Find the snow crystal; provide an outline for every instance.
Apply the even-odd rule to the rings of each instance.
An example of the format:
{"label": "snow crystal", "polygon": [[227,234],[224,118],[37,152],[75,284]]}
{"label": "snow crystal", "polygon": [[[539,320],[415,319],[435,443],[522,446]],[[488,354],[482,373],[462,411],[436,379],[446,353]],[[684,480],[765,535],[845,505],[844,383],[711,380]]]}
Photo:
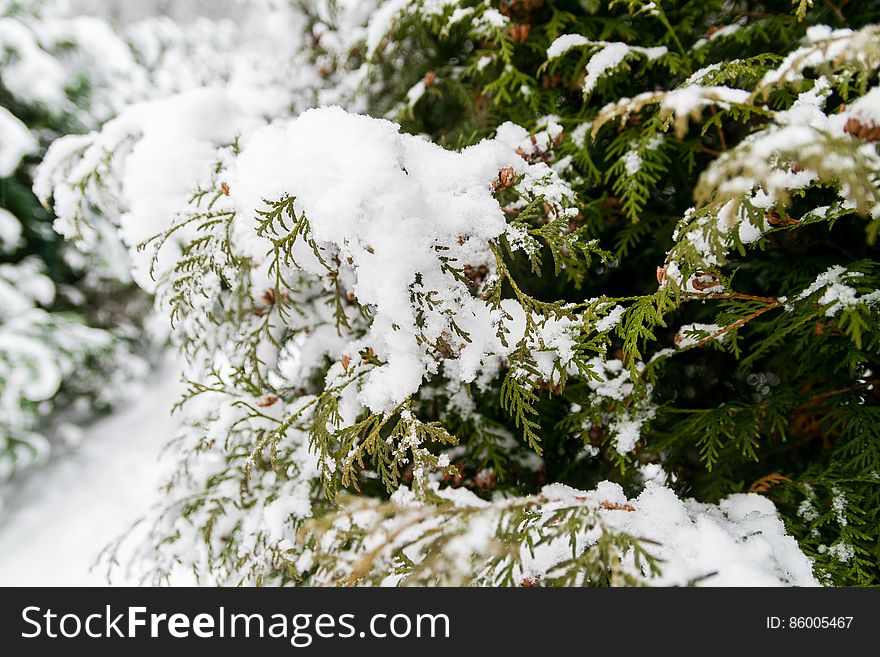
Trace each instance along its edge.
{"label": "snow crystal", "polygon": [[450,7],[454,7],[459,4],[460,0],[422,0],[421,10],[423,11],[428,15],[432,16],[441,15]]}
{"label": "snow crystal", "polygon": [[828,551],[826,552],[835,557],[842,563],[847,563],[856,555],[853,546],[843,541],[839,541],[826,550],[822,550],[820,545],[820,552]]}
{"label": "snow crystal", "polygon": [[50,305],[55,297],[55,287],[53,282],[45,275],[42,261],[32,256],[15,263],[0,264],[0,320],[9,319],[37,305]]}
{"label": "snow crystal", "polygon": [[645,150],[653,151],[658,149],[665,141],[665,137],[663,133],[657,133],[648,140],[645,144]]}
{"label": "snow crystal", "polygon": [[583,145],[586,141],[586,139],[592,127],[592,122],[586,121],[585,122],[579,123],[575,129],[570,132],[572,142],[577,145]]}
{"label": "snow crystal", "polygon": [[493,61],[492,57],[486,56],[484,55],[479,58],[476,63],[476,69],[481,72]]}
{"label": "snow crystal", "polygon": [[805,499],[800,504],[797,511],[798,515],[808,522],[811,522],[819,518],[819,513],[813,501],[809,499]]}
{"label": "snow crystal", "polygon": [[[68,80],[67,74],[60,62],[40,47],[38,37],[29,26],[13,18],[0,18],[0,69],[0,80],[5,88],[15,97],[27,103],[43,105],[53,111],[66,107],[68,103],[65,90]],[[15,53],[13,57],[6,57],[4,51]]]}
{"label": "snow crystal", "polygon": [[655,2],[652,1],[645,4],[641,10],[643,12],[653,16],[660,16],[660,11]]}
{"label": "snow crystal", "polygon": [[557,37],[547,50],[548,59],[554,59],[559,57],[574,48],[585,46],[598,47],[598,51],[591,57],[586,66],[586,77],[583,83],[583,93],[588,96],[593,90],[600,79],[621,64],[629,54],[642,54],[648,61],[652,61],[668,53],[667,47],[661,46],[647,48],[631,46],[621,42],[594,41],[578,34],[568,34]]}
{"label": "snow crystal", "polygon": [[451,27],[474,14],[474,7],[466,7],[456,6],[447,19],[447,27]]}
{"label": "snow crystal", "polygon": [[280,541],[286,532],[288,522],[291,517],[298,518],[305,518],[311,515],[312,509],[308,494],[302,497],[296,496],[280,497],[265,505],[263,509],[263,518],[267,527],[267,534],[271,540]]}
{"label": "snow crystal", "polygon": [[711,74],[720,71],[721,67],[721,63],[715,63],[699,69],[692,74],[681,86],[683,87],[701,83]]}
{"label": "snow crystal", "polygon": [[730,24],[724,26],[721,28],[714,31],[708,38],[709,41],[729,36],[739,31],[743,27],[738,24]]}
{"label": "snow crystal", "polygon": [[880,87],[874,87],[864,95],[848,106],[845,113],[848,118],[855,118],[866,124],[880,125]]}
{"label": "snow crystal", "polygon": [[744,220],[739,223],[738,234],[740,241],[744,244],[751,244],[758,241],[763,235],[763,230],[750,221]]}
{"label": "snow crystal", "polygon": [[494,8],[490,8],[482,13],[477,22],[478,29],[486,30],[490,28],[498,29],[503,28],[510,23],[509,18]]}
{"label": "snow crystal", "polygon": [[665,485],[670,478],[669,474],[664,469],[661,464],[655,463],[647,463],[645,464],[639,464],[637,467],[640,475],[645,485],[649,482],[659,485]]}
{"label": "snow crystal", "polygon": [[665,46],[654,46],[656,47],[643,48],[639,48],[638,51],[645,55],[648,61],[653,61],[667,54],[668,50]]}
{"label": "snow crystal", "polygon": [[641,156],[637,150],[629,150],[622,157],[626,174],[630,177],[635,176],[641,168],[643,161]]}
{"label": "snow crystal", "polygon": [[876,26],[870,26],[857,31],[847,28],[835,30],[825,24],[808,27],[803,46],[792,51],[786,57],[776,68],[768,71],[759,85],[764,88],[770,88],[780,82],[793,82],[799,79],[804,71],[808,69],[820,68],[828,62],[840,62],[851,57],[857,60],[864,58],[864,52],[870,52],[876,38]]}
{"label": "snow crystal", "polygon": [[35,174],[33,189],[36,196],[44,206],[48,204],[57,185],[61,184],[63,177],[60,173],[63,163],[75,155],[82,152],[93,142],[93,137],[86,135],[69,135],[56,140],[51,144]]}
{"label": "snow crystal", "polygon": [[[41,401],[51,398],[59,388],[62,378],[62,374],[54,352],[39,340],[13,333],[7,325],[0,334],[0,353],[4,353],[4,359],[8,359],[10,353],[14,353],[16,358],[26,366],[17,367],[10,371],[10,377],[4,382],[5,386],[19,394],[23,399],[31,401]],[[33,311],[32,318],[41,317],[42,311]],[[20,378],[26,376],[26,381]]]}
{"label": "snow crystal", "polygon": [[563,317],[559,318],[550,317],[543,320],[535,333],[527,336],[526,345],[533,357],[539,373],[544,380],[553,381],[557,363],[564,367],[570,363],[574,357],[579,327],[579,322],[575,319]]}
{"label": "snow crystal", "polygon": [[605,361],[597,357],[588,360],[588,365],[600,376],[602,380],[589,379],[587,384],[592,391],[599,396],[621,401],[632,393],[633,387],[629,371],[620,359],[613,359]]}
{"label": "snow crystal", "polygon": [[805,125],[820,130],[829,128],[828,118],[824,113],[823,108],[832,90],[830,82],[825,76],[820,76],[809,90],[800,93],[794,104],[788,110],[776,112],[776,121],[781,124],[790,125]]}
{"label": "snow crystal", "polygon": [[[84,136],[67,136],[53,143],[35,178],[34,191],[44,201],[54,192],[57,230],[68,237],[78,237],[81,202],[76,190],[82,179],[102,166],[108,155],[120,159],[115,165],[118,174],[123,206],[117,220],[123,241],[130,249],[135,281],[150,292],[156,286],[149,273],[151,253],[139,252],[136,245],[166,229],[178,213],[187,208],[188,202],[199,182],[209,174],[219,146],[232,142],[236,135],[245,134],[261,122],[245,111],[229,90],[218,88],[205,88],[185,92],[167,99],[134,105],[106,124],[101,131]],[[160,254],[167,267],[173,260],[174,252],[169,247]],[[63,171],[65,161],[79,154],[79,159],[70,170]]]}
{"label": "snow crystal", "polygon": [[609,426],[615,445],[615,449],[621,456],[632,452],[641,436],[641,430],[646,418],[631,419],[629,418],[615,418]]}
{"label": "snow crystal", "polygon": [[845,495],[840,489],[834,487],[832,490],[832,508],[836,518],[841,527],[845,527],[848,523],[846,514],[847,502]]}

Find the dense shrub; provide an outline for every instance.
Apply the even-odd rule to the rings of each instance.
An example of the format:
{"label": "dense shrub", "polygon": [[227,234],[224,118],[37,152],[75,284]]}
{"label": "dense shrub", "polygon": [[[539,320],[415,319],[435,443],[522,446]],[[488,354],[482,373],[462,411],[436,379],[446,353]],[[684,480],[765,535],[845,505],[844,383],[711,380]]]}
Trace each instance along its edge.
{"label": "dense shrub", "polygon": [[880,444],[877,392],[880,90],[879,3],[727,2],[392,0],[278,5],[271,20],[290,24],[288,49],[254,70],[261,84],[196,90],[124,111],[97,133],[55,142],[41,170],[36,189],[58,212],[61,231],[119,229],[132,253],[136,280],[156,293],[158,308],[170,317],[190,382],[176,452],[181,459],[135,562],[147,578],[161,580],[181,568],[218,582],[568,584],[735,582],[869,584],[877,583]]}

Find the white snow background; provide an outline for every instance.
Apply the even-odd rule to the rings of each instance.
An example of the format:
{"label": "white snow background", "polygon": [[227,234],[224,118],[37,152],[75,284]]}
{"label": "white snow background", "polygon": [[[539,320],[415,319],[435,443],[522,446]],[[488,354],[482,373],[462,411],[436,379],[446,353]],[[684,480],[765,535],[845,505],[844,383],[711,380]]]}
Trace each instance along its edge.
{"label": "white snow background", "polygon": [[[178,380],[178,367],[169,355],[138,392],[111,415],[84,429],[87,438],[70,454],[62,455],[6,485],[1,491],[6,503],[0,511],[0,586],[101,586],[107,584],[106,568],[91,568],[101,550],[125,532],[142,516],[157,494],[158,481],[165,469],[159,458],[164,445],[173,435],[178,419],[169,412],[183,390]],[[114,585],[136,584],[114,576]]]}

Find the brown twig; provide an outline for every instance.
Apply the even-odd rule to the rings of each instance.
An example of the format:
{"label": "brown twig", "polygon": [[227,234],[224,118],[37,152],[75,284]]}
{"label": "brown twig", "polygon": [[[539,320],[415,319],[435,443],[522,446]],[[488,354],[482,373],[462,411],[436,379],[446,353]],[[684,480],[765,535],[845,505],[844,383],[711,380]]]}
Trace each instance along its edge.
{"label": "brown twig", "polygon": [[736,321],[713,334],[702,339],[697,342],[697,346],[702,346],[730,332],[739,328],[767,312],[782,305],[777,299],[756,310],[748,316]]}
{"label": "brown twig", "polygon": [[842,23],[846,22],[846,19],[842,11],[842,7],[848,3],[846,1],[842,2],[840,6],[835,5],[829,0],[823,0],[825,5],[831,10],[834,15],[836,19]]}
{"label": "brown twig", "polygon": [[[726,151],[728,148],[727,141],[720,122],[716,126],[716,130],[718,134],[721,147],[722,151]],[[717,109],[713,106],[711,109],[713,117],[717,114]]]}
{"label": "brown twig", "polygon": [[822,401],[831,397],[864,388],[868,388],[872,386],[880,383],[880,379],[872,379],[855,385],[823,392],[812,396],[802,403],[798,408],[803,408]]}
{"label": "brown twig", "polygon": [[774,297],[767,297],[738,293],[714,293],[712,294],[700,294],[688,296],[688,300],[725,299],[730,299],[754,301],[770,304],[774,303],[779,304],[780,302],[778,298]]}

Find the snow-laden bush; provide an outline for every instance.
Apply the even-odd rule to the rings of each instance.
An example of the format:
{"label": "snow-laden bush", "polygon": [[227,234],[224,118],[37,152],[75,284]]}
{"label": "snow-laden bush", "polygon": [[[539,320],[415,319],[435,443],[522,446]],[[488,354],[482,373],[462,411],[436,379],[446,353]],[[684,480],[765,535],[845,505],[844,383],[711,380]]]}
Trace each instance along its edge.
{"label": "snow-laden bush", "polygon": [[[50,142],[60,135],[93,130],[131,105],[219,81],[233,89],[267,88],[272,80],[254,75],[254,63],[259,57],[266,76],[291,74],[280,65],[285,52],[280,31],[273,42],[261,31],[258,42],[241,43],[242,35],[231,21],[202,19],[184,27],[163,18],[150,18],[121,28],[101,18],[72,14],[64,1],[0,2],[0,350],[0,480],[30,464],[45,460],[51,442],[73,437],[70,421],[83,422],[122,399],[126,381],[146,375],[146,362],[132,352],[144,346],[143,317],[149,306],[131,283],[131,265],[123,241],[112,226],[103,225],[61,232],[71,239],[66,243],[51,229],[54,218],[42,208],[32,191],[32,167]],[[281,94],[264,94],[265,101],[254,112],[287,107],[288,102]]]}
{"label": "snow-laden bush", "polygon": [[875,236],[880,218],[876,108],[879,34],[868,8],[854,8],[842,19],[802,2],[787,14],[768,2],[745,13],[729,3],[489,1],[395,0],[376,3],[309,3],[292,23],[291,79],[273,79],[267,89],[289,100],[289,111],[265,109],[260,90],[218,85],[131,108],[90,135],[56,141],[43,164],[35,189],[54,206],[66,235],[113,226],[130,249],[136,280],[154,293],[188,365],[182,430],[175,444],[180,460],[133,565],[147,580],[163,580],[183,568],[210,582],[453,584],[781,583],[807,585],[822,581],[865,584],[876,581],[880,439],[873,364],[879,347]]}
{"label": "snow-laden bush", "polygon": [[[31,192],[29,170],[48,140],[84,125],[94,127],[101,118],[122,108],[108,104],[123,84],[125,66],[132,61],[128,50],[106,25],[97,20],[61,18],[47,2],[31,8],[20,3],[4,3],[0,10],[0,435],[0,481],[30,465],[46,460],[52,443],[70,443],[78,438],[72,423],[85,420],[120,399],[124,381],[144,374],[145,362],[132,353],[129,341],[132,318],[117,317],[108,322],[108,314],[135,307],[115,299],[87,312],[82,308],[99,295],[117,297],[119,287],[107,257],[88,262],[51,232],[51,223]],[[123,280],[131,280],[124,264],[115,268]]]}
{"label": "snow-laden bush", "polygon": [[[50,450],[50,436],[70,442],[80,437],[70,422],[86,420],[124,398],[122,383],[145,374],[146,362],[134,354],[122,337],[105,330],[87,326],[79,314],[64,311],[47,312],[55,297],[55,284],[41,272],[44,263],[32,256],[13,264],[0,264],[0,439],[0,479],[5,479],[16,471],[46,460]],[[59,417],[56,410],[65,409],[64,415]],[[54,421],[47,425],[46,418]]]}

